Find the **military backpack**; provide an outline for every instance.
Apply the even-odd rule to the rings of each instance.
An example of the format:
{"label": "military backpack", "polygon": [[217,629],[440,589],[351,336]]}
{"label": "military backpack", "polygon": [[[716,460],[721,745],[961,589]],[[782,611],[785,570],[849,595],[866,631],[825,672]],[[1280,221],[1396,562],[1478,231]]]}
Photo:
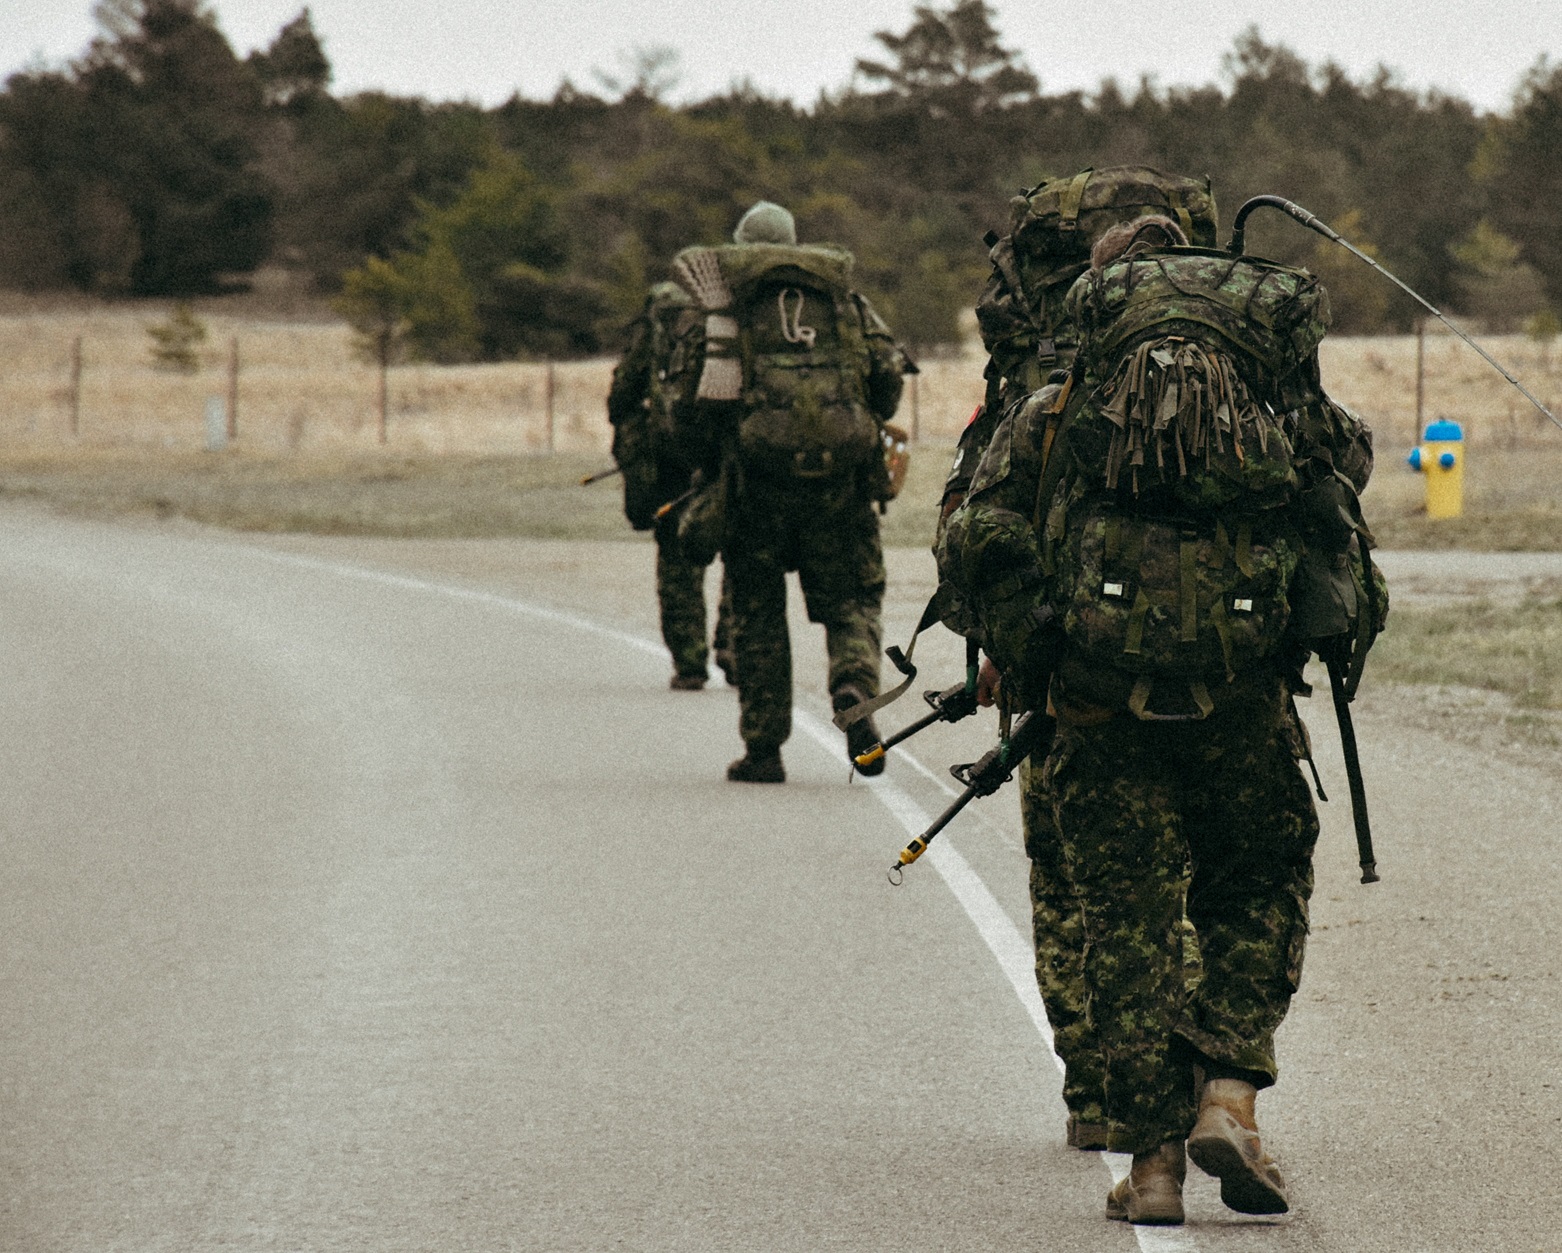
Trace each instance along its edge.
{"label": "military backpack", "polygon": [[608,400],[609,417],[613,428],[611,451],[623,479],[625,513],[635,530],[646,530],[654,526],[656,511],[687,482],[690,467],[680,454],[675,433],[675,411],[689,385],[687,351],[683,346],[690,325],[698,319],[694,302],[678,285],[664,281],[651,288],[642,311],[631,328],[629,347],[614,374]]}
{"label": "military backpack", "polygon": [[978,324],[989,359],[985,372],[988,388],[986,407],[995,420],[1000,408],[1043,385],[1052,369],[1069,367],[1078,337],[1064,306],[1064,297],[1074,281],[1088,268],[1092,246],[1112,226],[1154,213],[1176,220],[1191,243],[1212,248],[1216,243],[1216,208],[1209,181],[1169,175],[1145,166],[1118,166],[1084,170],[1070,177],[1047,180],[1011,198],[1008,234],[989,233],[986,239],[993,271],[975,306]]}
{"label": "military backpack", "polygon": [[698,334],[701,365],[693,400],[695,410],[735,421],[735,453],[746,479],[835,480],[867,468],[878,473],[886,455],[883,428],[868,406],[867,381],[871,366],[864,330],[865,309],[850,288],[851,253],[831,246],[761,243],[684,250],[674,261],[674,275],[706,313]]}
{"label": "military backpack", "polygon": [[[1080,278],[1067,295],[1066,310],[1082,333],[1071,393],[1060,409],[1054,454],[1038,502],[1043,570],[1049,575],[1050,599],[1068,644],[1058,671],[1067,689],[1091,703],[1129,708],[1141,718],[1202,718],[1246,676],[1278,666],[1291,631],[1293,591],[1310,552],[1357,582],[1368,578],[1367,533],[1354,500],[1359,486],[1333,467],[1333,449],[1348,463],[1351,440],[1366,440],[1366,429],[1326,399],[1318,385],[1316,351],[1328,324],[1328,298],[1309,273],[1254,258],[1190,247],[1130,253]],[[1323,490],[1337,516],[1332,536],[1310,521],[1301,503]]]}
{"label": "military backpack", "polygon": [[[1086,168],[1070,177],[1046,180],[1010,200],[1009,232],[985,236],[993,271],[975,306],[978,325],[989,359],[984,370],[985,397],[963,431],[943,490],[934,547],[942,573],[944,522],[970,488],[973,475],[1005,412],[1071,367],[1079,335],[1063,299],[1075,280],[1088,269],[1091,250],[1103,234],[1117,225],[1151,214],[1165,215],[1180,223],[1186,236],[1201,245],[1216,243],[1216,207],[1209,181],[1169,175],[1145,166]],[[970,635],[977,631],[975,613],[946,578],[938,591],[940,618],[955,633]]]}

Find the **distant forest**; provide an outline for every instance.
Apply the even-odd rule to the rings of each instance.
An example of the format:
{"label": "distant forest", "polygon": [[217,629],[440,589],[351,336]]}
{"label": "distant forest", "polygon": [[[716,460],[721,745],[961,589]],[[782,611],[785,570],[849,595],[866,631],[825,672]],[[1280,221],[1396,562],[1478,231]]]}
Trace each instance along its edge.
{"label": "distant forest", "polygon": [[[1274,192],[1303,204],[1440,306],[1494,329],[1555,328],[1562,305],[1562,67],[1540,57],[1504,115],[1482,115],[1460,98],[1406,91],[1387,70],[1357,82],[1335,65],[1312,66],[1251,28],[1228,51],[1223,85],[1166,89],[1106,81],[1093,93],[1046,94],[1046,66],[1027,67],[1004,43],[985,0],[918,7],[908,30],[881,32],[849,85],[807,107],[741,89],[685,106],[665,102],[676,81],[676,53],[654,45],[631,53],[626,80],[588,92],[565,82],[550,101],[514,98],[496,109],[373,93],[333,96],[330,65],[305,8],[265,49],[240,60],[200,0],[104,0],[96,10],[101,32],[69,68],[13,74],[0,94],[0,288],[166,298],[234,290],[261,266],[285,266],[331,296],[362,327],[378,325],[430,361],[612,352],[651,284],[683,245],[724,240],[745,207],[763,197],[790,207],[804,239],[843,243],[857,254],[860,281],[901,336],[924,350],[953,340],[988,271],[983,232],[1006,229],[1009,199],[1019,188],[1090,166],[1131,163],[1212,179],[1225,225],[1247,196]],[[1276,214],[1255,218],[1249,249],[1315,269],[1330,287],[1339,329],[1365,333],[1407,329],[1416,307],[1354,258]]]}

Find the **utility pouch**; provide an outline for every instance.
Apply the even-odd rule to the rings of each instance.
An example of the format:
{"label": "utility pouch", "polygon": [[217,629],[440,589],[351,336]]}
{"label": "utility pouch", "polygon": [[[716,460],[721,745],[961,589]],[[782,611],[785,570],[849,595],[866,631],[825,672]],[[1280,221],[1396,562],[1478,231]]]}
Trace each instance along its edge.
{"label": "utility pouch", "polygon": [[[1136,514],[1099,497],[1071,517],[1066,541],[1059,554],[1052,596],[1069,643],[1067,673],[1070,689],[1100,705],[1129,709],[1142,719],[1205,717],[1236,680],[1270,664],[1282,641],[1290,612],[1288,593],[1299,556],[1299,544],[1271,519],[1234,518],[1196,522]],[[1169,696],[1176,702],[1170,711],[1162,701]]]}

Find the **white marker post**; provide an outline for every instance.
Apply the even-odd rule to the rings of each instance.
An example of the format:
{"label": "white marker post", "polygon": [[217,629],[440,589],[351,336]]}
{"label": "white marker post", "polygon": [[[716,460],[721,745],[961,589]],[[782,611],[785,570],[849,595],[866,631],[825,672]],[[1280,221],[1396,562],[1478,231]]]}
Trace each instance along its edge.
{"label": "white marker post", "polygon": [[207,451],[214,452],[224,451],[228,444],[228,430],[227,407],[223,398],[219,396],[207,397],[205,408],[205,435]]}

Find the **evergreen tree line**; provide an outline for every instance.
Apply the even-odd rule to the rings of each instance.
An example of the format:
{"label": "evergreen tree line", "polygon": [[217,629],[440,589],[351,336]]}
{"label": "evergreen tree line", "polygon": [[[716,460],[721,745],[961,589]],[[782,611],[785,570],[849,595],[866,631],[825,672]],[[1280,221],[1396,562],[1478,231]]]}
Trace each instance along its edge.
{"label": "evergreen tree line", "polygon": [[[1054,95],[1002,40],[985,0],[919,7],[908,30],[877,34],[877,57],[860,60],[852,84],[806,108],[740,87],[686,107],[665,103],[676,56],[663,47],[638,51],[631,81],[594,95],[564,83],[550,101],[515,98],[495,109],[374,93],[332,95],[331,69],[306,8],[262,51],[240,60],[200,0],[102,0],[99,35],[69,68],[16,73],[0,94],[0,286],[153,298],[229,291],[265,263],[303,272],[387,348],[393,339],[434,362],[586,354],[617,349],[624,326],[681,246],[723,241],[743,209],[761,197],[788,205],[804,239],[837,241],[857,253],[860,281],[904,339],[923,349],[952,342],[988,271],[982,234],[1007,228],[1009,199],[1020,188],[1093,165],[1136,163],[1212,179],[1226,224],[1246,197],[1268,191],[1302,203],[1438,305],[1502,330],[1530,320],[1553,327],[1562,304],[1562,67],[1540,58],[1503,115],[1482,115],[1460,98],[1405,90],[1386,70],[1358,82],[1332,63],[1316,68],[1249,29],[1227,54],[1225,84],[1163,90],[1150,81]],[[1417,307],[1352,257],[1275,214],[1254,218],[1249,250],[1315,268],[1331,289],[1340,329],[1368,333],[1407,328]]]}

